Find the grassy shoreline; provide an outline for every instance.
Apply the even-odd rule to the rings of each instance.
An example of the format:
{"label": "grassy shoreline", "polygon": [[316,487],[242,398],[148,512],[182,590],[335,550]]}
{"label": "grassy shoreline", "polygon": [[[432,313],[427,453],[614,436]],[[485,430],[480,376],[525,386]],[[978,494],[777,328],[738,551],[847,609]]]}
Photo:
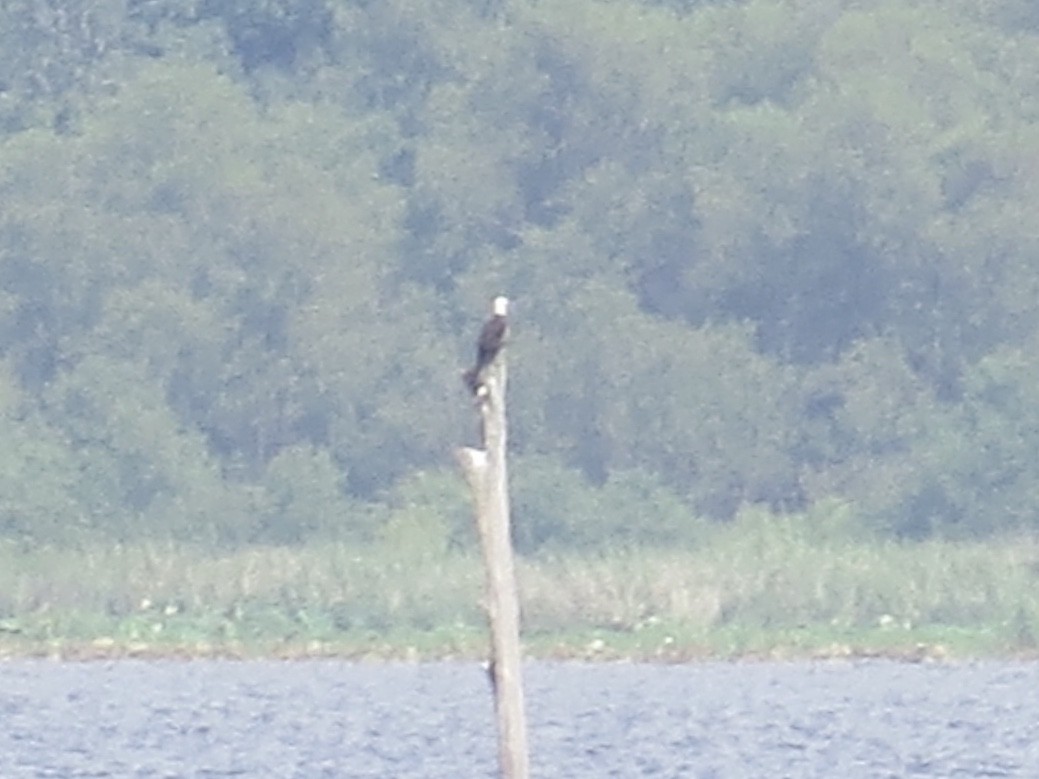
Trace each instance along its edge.
{"label": "grassy shoreline", "polygon": [[[905,544],[851,539],[797,519],[764,521],[749,515],[685,550],[621,550],[592,556],[564,555],[519,561],[526,656],[533,658],[678,662],[712,659],[889,657],[913,661],[990,657],[1039,658],[1039,540],[1020,538],[988,543],[939,541]],[[0,657],[98,658],[141,657],[343,658],[365,660],[483,659],[488,641],[481,607],[483,572],[476,554],[356,547],[331,542],[307,546],[250,548],[222,554],[184,545],[154,544],[24,549],[0,545]]]}
{"label": "grassy shoreline", "polygon": [[[529,660],[599,662],[627,662],[673,664],[719,661],[738,662],[775,661],[828,661],[878,659],[906,662],[947,662],[985,660],[1039,661],[1039,652],[1033,647],[1017,646],[989,633],[974,633],[962,629],[933,627],[912,636],[893,635],[881,630],[853,634],[810,628],[756,633],[745,631],[718,631],[689,642],[670,640],[657,643],[602,633],[524,636],[524,657]],[[244,660],[387,662],[485,661],[488,642],[486,635],[474,632],[451,636],[442,633],[427,635],[343,636],[333,640],[308,640],[278,637],[262,637],[247,641],[119,638],[107,635],[92,638],[38,638],[11,636],[0,637],[0,660],[39,659],[62,661],[171,660]]]}

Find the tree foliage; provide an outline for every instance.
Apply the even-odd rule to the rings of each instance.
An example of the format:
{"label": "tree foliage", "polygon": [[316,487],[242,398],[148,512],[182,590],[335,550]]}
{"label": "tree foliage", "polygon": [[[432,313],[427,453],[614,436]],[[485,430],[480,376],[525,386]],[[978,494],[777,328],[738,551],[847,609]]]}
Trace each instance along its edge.
{"label": "tree foliage", "polygon": [[1039,335],[1039,24],[1031,4],[890,0],[869,9],[848,2],[642,0],[344,1],[131,0],[95,3],[24,0],[0,8],[0,419],[6,443],[0,478],[0,534],[66,544],[84,536],[198,538],[214,543],[295,543],[318,534],[398,543],[417,534],[444,548],[470,543],[446,467],[473,422],[458,378],[487,299],[500,291],[514,298],[512,399],[518,543],[527,550],[626,543],[694,543],[703,520],[727,521],[742,510],[801,511],[840,504],[869,532],[906,536],[988,534],[1037,528],[1034,346]]}

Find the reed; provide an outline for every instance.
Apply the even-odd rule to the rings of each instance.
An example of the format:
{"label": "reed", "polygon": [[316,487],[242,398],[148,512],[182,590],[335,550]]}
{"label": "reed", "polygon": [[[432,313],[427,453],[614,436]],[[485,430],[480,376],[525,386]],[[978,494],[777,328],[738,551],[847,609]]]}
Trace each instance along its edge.
{"label": "reed", "polygon": [[[581,654],[590,643],[611,645],[643,657],[669,647],[689,653],[767,649],[771,646],[827,646],[835,643],[908,645],[969,635],[985,651],[1019,651],[1039,648],[1039,541],[1019,538],[987,543],[936,541],[903,544],[825,534],[802,519],[769,522],[747,515],[732,525],[712,531],[695,547],[681,550],[633,549],[590,555],[566,554],[518,561],[525,630],[532,646],[553,647],[552,652]],[[334,543],[295,547],[252,547],[223,554],[173,543],[95,546],[77,549],[0,547],[0,644],[32,646],[48,642],[134,642],[165,646],[284,645],[366,646],[389,656],[417,651],[423,656],[482,651],[482,571],[475,554],[411,549],[404,555],[388,545],[363,547]]]}

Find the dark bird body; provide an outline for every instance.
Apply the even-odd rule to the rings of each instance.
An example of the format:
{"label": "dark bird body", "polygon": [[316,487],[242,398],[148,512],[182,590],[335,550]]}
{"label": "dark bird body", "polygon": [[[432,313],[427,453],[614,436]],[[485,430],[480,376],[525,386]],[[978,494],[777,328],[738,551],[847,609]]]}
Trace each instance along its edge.
{"label": "dark bird body", "polygon": [[494,362],[505,342],[508,331],[507,316],[507,299],[503,297],[496,297],[493,304],[493,315],[483,324],[477,343],[477,351],[476,362],[473,368],[465,372],[464,377],[465,382],[471,393],[475,395],[479,394],[482,386],[482,375],[484,370]]}

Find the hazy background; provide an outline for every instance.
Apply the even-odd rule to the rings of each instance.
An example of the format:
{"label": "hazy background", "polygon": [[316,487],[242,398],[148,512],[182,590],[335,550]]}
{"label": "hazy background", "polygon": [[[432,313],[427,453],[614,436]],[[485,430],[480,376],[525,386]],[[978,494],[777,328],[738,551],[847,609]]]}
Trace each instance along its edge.
{"label": "hazy background", "polygon": [[660,2],[575,0],[27,0],[0,5],[0,535],[28,542],[195,540],[232,547],[323,539],[404,543],[421,527],[423,545],[471,545],[467,500],[449,453],[476,434],[460,378],[491,294],[514,299],[510,388],[516,540],[523,554],[628,543],[681,545],[742,510],[841,517],[846,531],[887,538],[986,537],[1035,528],[1039,514],[1039,361],[1039,7],[1029,0]]}

